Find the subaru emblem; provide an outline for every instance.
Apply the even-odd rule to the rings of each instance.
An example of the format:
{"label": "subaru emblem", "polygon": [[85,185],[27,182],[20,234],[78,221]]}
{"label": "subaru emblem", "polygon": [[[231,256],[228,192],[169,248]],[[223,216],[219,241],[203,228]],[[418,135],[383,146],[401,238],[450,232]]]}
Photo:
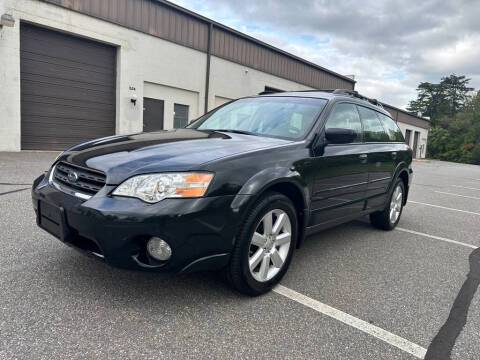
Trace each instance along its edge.
{"label": "subaru emblem", "polygon": [[77,182],[79,178],[78,174],[74,171],[69,171],[67,177],[69,182],[73,183]]}

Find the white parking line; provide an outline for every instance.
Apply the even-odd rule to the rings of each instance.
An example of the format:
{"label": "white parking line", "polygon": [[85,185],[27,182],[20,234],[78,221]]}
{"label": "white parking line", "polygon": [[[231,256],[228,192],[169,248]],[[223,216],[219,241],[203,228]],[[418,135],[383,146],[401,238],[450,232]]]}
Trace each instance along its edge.
{"label": "white parking line", "polygon": [[460,197],[473,199],[478,200],[480,200],[480,197],[475,197],[469,196],[458,194],[446,192],[438,191],[433,191],[436,193],[444,194],[454,196]]}
{"label": "white parking line", "polygon": [[412,200],[408,200],[408,203],[418,204],[432,207],[439,208],[447,210],[455,211],[465,213],[476,215],[480,216],[480,213],[473,212],[469,211],[452,208],[436,205],[420,202],[414,201]]}
{"label": "white parking line", "polygon": [[480,188],[467,187],[458,185],[450,185],[453,187],[461,188],[465,189],[474,190],[480,191]]}
{"label": "white parking line", "polygon": [[477,246],[465,243],[450,239],[432,235],[411,230],[399,227],[396,227],[395,230],[396,230],[409,233],[426,237],[433,239],[451,243],[467,247],[474,249],[477,249]]}
{"label": "white parking line", "polygon": [[389,332],[379,327],[334,308],[321,302],[308,297],[291,289],[281,285],[277,285],[273,290],[275,292],[314,310],[346,324],[372,336],[404,351],[420,359],[424,359],[427,350],[424,348],[399,336]]}

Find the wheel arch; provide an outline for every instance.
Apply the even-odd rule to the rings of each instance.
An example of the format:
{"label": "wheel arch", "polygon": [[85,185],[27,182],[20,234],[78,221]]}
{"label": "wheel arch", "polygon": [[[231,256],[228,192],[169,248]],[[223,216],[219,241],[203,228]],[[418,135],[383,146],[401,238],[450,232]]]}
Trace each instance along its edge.
{"label": "wheel arch", "polygon": [[393,191],[393,187],[395,183],[396,183],[398,179],[401,179],[404,185],[405,189],[405,194],[404,198],[403,205],[406,205],[409,192],[410,176],[407,164],[402,162],[398,165],[392,182],[390,186],[390,190],[388,191]]}
{"label": "wheel arch", "polygon": [[298,225],[298,229],[297,248],[302,245],[305,235],[305,227],[308,222],[309,196],[308,186],[300,181],[300,174],[294,171],[290,171],[279,176],[278,170],[268,177],[258,176],[258,174],[250,179],[242,188],[232,202],[233,209],[242,209],[242,217],[240,223],[244,222],[246,216],[252,208],[264,194],[271,191],[282,194],[291,200],[296,210]]}

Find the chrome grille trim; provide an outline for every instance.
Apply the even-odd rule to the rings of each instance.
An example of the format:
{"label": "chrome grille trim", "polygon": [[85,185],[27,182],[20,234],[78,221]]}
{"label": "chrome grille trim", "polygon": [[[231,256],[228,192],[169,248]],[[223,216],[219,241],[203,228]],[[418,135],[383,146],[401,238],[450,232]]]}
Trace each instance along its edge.
{"label": "chrome grille trim", "polygon": [[[54,165],[51,170],[49,176],[49,183],[57,189],[68,194],[78,197],[85,200],[89,199],[104,187],[106,180],[106,175],[97,170],[82,167],[68,163],[62,161]],[[75,173],[75,178],[73,181],[69,179],[69,173]]]}

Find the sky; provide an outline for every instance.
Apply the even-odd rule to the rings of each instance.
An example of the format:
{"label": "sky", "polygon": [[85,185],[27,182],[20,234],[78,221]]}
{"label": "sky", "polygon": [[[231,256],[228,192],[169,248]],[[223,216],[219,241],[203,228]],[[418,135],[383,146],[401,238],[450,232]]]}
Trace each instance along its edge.
{"label": "sky", "polygon": [[364,95],[375,98],[401,108],[406,108],[408,102],[416,97],[416,87],[422,81],[439,82],[442,77],[455,73],[472,79],[470,85],[478,90],[480,85],[480,0],[405,0],[401,1],[381,0],[218,0],[173,0],[174,3],[336,72],[345,75],[355,75],[357,90]]}

